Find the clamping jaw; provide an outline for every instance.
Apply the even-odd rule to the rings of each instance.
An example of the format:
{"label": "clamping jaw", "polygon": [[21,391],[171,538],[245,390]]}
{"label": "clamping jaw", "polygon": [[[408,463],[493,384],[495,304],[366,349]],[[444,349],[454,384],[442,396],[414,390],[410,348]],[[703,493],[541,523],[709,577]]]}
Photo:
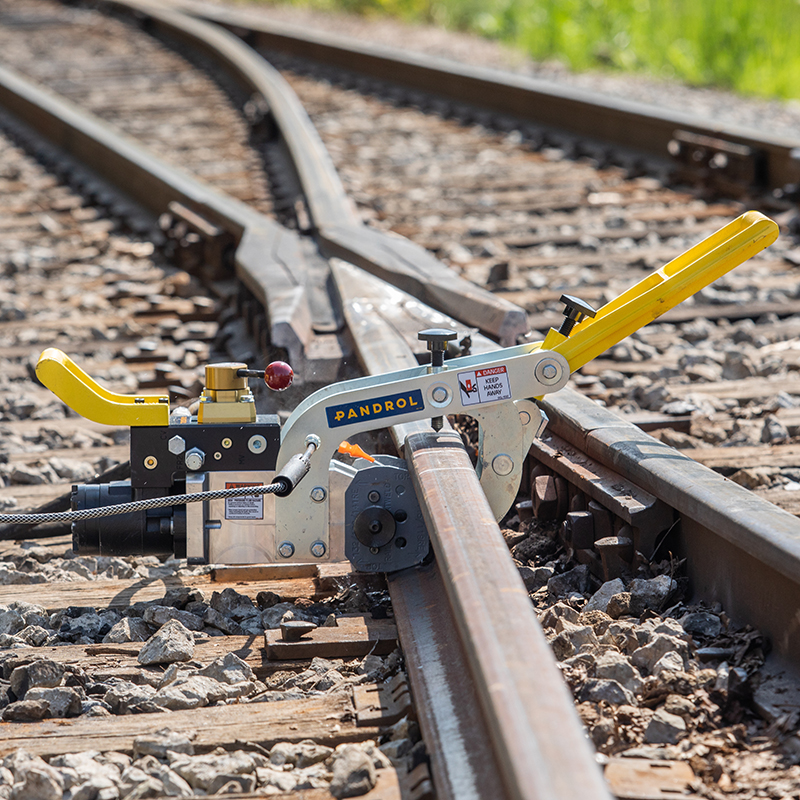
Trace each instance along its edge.
{"label": "clamping jaw", "polygon": [[[313,440],[315,449],[306,475],[286,497],[265,496],[261,517],[241,520],[241,534],[232,522],[231,546],[237,545],[237,537],[248,538],[250,550],[200,549],[235,563],[251,560],[312,562],[340,557],[343,549],[359,568],[373,571],[395,569],[420,560],[421,539],[401,559],[392,548],[403,549],[405,520],[420,517],[406,501],[408,484],[401,459],[378,458],[378,463],[350,467],[332,459],[341,441],[357,433],[431,418],[437,431],[445,415],[466,414],[480,423],[478,471],[482,487],[498,520],[505,514],[516,496],[525,457],[533,440],[546,424],[546,417],[533,400],[563,388],[572,372],[772,243],[777,237],[778,225],[757,212],[747,212],[595,312],[576,298],[565,297],[567,318],[559,330],[551,329],[543,341],[445,361],[442,354],[450,331],[423,331],[434,355],[431,365],[348,381],[323,388],[301,402],[278,434],[277,420],[251,416],[252,408],[208,409],[207,422],[170,418],[166,398],[130,398],[106,392],[59,351],[46,350],[36,368],[41,381],[77,411],[98,423],[132,425],[131,469],[133,486],[149,491],[154,487],[169,493],[175,475],[189,487],[208,481],[246,485],[270,483],[278,474],[277,467],[295,461]],[[224,511],[186,511],[187,538],[214,542],[214,522]],[[218,385],[206,398],[207,402],[251,403],[242,385]],[[219,365],[235,371],[235,380],[251,373],[240,365]],[[205,462],[196,455],[198,450],[212,454]]]}

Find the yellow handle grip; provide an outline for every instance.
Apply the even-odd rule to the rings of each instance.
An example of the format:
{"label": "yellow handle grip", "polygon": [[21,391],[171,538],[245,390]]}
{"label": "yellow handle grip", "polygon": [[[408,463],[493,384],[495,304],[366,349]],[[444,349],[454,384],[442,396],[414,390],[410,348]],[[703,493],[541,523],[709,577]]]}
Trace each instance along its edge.
{"label": "yellow handle grip", "polygon": [[36,372],[38,379],[67,405],[82,416],[97,423],[116,426],[167,426],[169,421],[169,396],[144,396],[140,397],[118,394],[109,391],[97,383],[74,363],[66,354],[55,348],[48,348],[41,355],[37,363]]}
{"label": "yellow handle grip", "polygon": [[756,211],[748,211],[644,279],[601,308],[594,318],[587,318],[575,327],[569,339],[551,328],[542,345],[542,349],[553,350],[565,356],[572,373],[625,338],[768,246],[778,238],[778,226],[774,221]]}

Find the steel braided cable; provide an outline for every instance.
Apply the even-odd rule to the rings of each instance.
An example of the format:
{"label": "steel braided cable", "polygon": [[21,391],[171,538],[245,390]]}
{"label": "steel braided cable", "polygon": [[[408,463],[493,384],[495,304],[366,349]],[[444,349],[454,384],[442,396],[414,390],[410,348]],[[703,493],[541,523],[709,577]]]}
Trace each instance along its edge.
{"label": "steel braided cable", "polygon": [[0,524],[29,524],[34,525],[49,522],[71,521],[100,518],[177,505],[235,497],[245,497],[271,494],[288,488],[285,480],[280,480],[263,486],[251,486],[154,498],[109,506],[62,512],[35,514],[0,514]]}

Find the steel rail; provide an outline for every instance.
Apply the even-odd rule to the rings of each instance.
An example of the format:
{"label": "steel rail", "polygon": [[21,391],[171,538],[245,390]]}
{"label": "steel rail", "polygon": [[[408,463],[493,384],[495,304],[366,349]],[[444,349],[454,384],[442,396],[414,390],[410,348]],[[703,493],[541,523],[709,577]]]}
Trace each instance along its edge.
{"label": "steel rail", "polygon": [[510,115],[518,119],[653,156],[668,158],[668,148],[677,131],[685,131],[748,147],[762,160],[763,180],[769,189],[800,181],[800,139],[771,136],[758,129],[723,123],[694,115],[613,97],[599,97],[596,92],[561,85],[555,82],[455,62],[439,57],[430,56],[283,23],[265,20],[264,15],[243,9],[230,9],[207,3],[179,1],[179,5],[191,13],[225,26],[247,40],[253,47],[266,48],[322,63],[495,112]]}
{"label": "steel rail", "polygon": [[221,28],[142,0],[102,0],[104,5],[146,18],[149,30],[163,32],[179,38],[210,56],[251,92],[264,98],[287,147],[303,189],[313,228],[313,234],[323,255],[340,257],[360,266],[446,313],[497,337],[504,344],[514,344],[518,335],[528,331],[527,316],[523,309],[462,278],[420,246],[405,239],[368,227],[361,222],[350,199],[346,194],[331,160],[307,114],[294,93],[278,71],[239,39]]}
{"label": "steel rail", "polygon": [[[439,796],[460,800],[487,798],[539,800],[609,798],[574,706],[515,565],[459,435],[450,429],[435,433],[424,423],[392,427],[394,441],[403,448],[432,542],[436,563],[391,575],[389,587],[426,741],[436,743],[431,755]],[[413,303],[414,316],[435,314],[410,298],[389,294],[355,267],[343,264],[333,265],[350,331],[371,333],[354,337],[361,362],[371,375],[418,362],[393,325],[379,325],[389,308]],[[436,325],[454,324],[438,317]]]}
{"label": "steel rail", "polygon": [[778,656],[784,661],[800,664],[800,628],[797,624],[797,609],[800,605],[800,519],[647,434],[628,421],[568,388],[542,401],[552,431],[600,463],[616,471],[678,511],[682,520],[677,532],[677,555],[684,556],[694,595],[700,600],[720,603],[732,618],[752,625],[768,635]]}

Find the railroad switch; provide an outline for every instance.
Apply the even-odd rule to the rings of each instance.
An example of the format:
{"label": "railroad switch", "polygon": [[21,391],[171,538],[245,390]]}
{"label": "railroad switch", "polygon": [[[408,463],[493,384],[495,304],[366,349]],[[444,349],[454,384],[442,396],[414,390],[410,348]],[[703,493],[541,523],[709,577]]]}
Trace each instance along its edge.
{"label": "railroad switch", "polygon": [[[258,414],[247,380],[257,378],[276,391],[291,384],[292,368],[278,361],[259,371],[238,362],[207,365],[205,386],[195,416],[182,407],[170,413],[168,396],[120,396],[100,386],[60,350],[47,349],[37,363],[37,378],[75,411],[98,423],[131,427],[131,480],[74,488],[71,511],[60,514],[4,514],[0,523],[29,524],[70,519],[76,552],[108,554],[171,553],[198,562],[226,564],[329,561],[348,557],[359,570],[389,572],[417,564],[427,556],[429,543],[422,512],[405,460],[388,456],[370,456],[347,441],[358,433],[430,418],[438,431],[445,415],[469,415],[481,426],[476,470],[495,518],[500,519],[515,501],[526,455],[548,420],[533,399],[560,390],[575,370],[776,240],[777,224],[753,210],[736,219],[596,311],[582,300],[564,294],[565,318],[559,330],[551,329],[542,341],[444,361],[445,349],[457,334],[445,328],[419,332],[431,353],[431,364],[329,385],[302,400],[281,429],[277,416]],[[608,570],[617,570],[628,554],[628,535],[611,530],[604,548]],[[565,498],[542,485],[541,513],[549,503],[558,517]],[[576,541],[584,537],[583,518],[571,520]],[[352,464],[334,457],[338,451],[356,459]]]}

